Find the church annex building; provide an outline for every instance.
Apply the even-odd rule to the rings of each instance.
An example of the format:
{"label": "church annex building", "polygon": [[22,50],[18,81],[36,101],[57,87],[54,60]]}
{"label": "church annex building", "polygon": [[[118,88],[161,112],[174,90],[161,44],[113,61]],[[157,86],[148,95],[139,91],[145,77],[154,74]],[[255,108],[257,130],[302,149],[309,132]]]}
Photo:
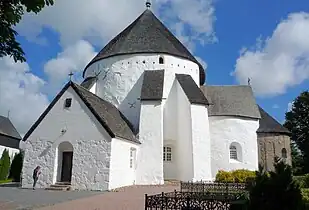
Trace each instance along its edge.
{"label": "church annex building", "polygon": [[205,83],[205,69],[174,35],[163,25],[148,8],[131,24],[107,44],[85,68],[83,73],[84,81],[80,84],[68,82],[26,134],[23,139],[24,162],[22,172],[22,186],[31,189],[33,168],[40,165],[43,171],[36,186],[44,188],[59,182],[70,182],[73,189],[98,190],[109,190],[128,185],[151,185],[164,184],[165,180],[195,181],[199,180],[212,181],[219,170],[227,170],[242,169],[257,170],[259,162],[268,170],[272,170],[275,155],[281,157],[291,163],[289,131],[257,105],[250,85],[228,86],[212,86]]}

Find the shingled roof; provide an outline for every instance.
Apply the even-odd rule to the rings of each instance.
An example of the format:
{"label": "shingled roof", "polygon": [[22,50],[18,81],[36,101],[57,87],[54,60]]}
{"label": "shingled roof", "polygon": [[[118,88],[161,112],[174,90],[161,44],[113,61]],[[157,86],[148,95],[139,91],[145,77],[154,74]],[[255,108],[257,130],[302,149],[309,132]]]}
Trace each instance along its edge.
{"label": "shingled roof", "polygon": [[68,82],[51,103],[35,123],[26,134],[22,141],[26,141],[27,139],[52,108],[61,97],[66,90],[70,87],[72,87],[89,109],[96,118],[109,134],[112,138],[119,137],[136,143],[140,143],[136,138],[133,132],[132,127],[129,122],[121,112],[114,106],[110,103],[104,100],[80,86],[72,82]]}
{"label": "shingled roof", "polygon": [[259,110],[261,115],[260,124],[259,129],[258,127],[257,133],[278,133],[290,135],[291,134],[289,130],[282,125],[276,120],[271,116],[263,109],[259,106]]}
{"label": "shingled roof", "polygon": [[198,64],[200,68],[200,83],[204,84],[205,77],[205,73],[203,67],[179,40],[173,35],[155,15],[150,11],[152,10],[147,9],[132,23],[125,29],[113,39],[101,50],[85,68],[84,73],[88,66],[97,61],[106,58],[117,55],[131,54],[138,53],[164,53],[188,59]]}
{"label": "shingled roof", "polygon": [[88,77],[79,85],[81,86],[88,90],[93,86],[96,81],[96,77]]}
{"label": "shingled roof", "polygon": [[12,123],[9,118],[2,116],[0,116],[0,134],[8,136],[19,139],[21,139],[21,137]]}
{"label": "shingled roof", "polygon": [[162,100],[163,93],[164,77],[164,70],[148,70],[144,72],[143,84],[142,85],[141,92],[141,96],[140,100]]}
{"label": "shingled roof", "polygon": [[207,99],[201,90],[194,81],[192,77],[190,75],[184,74],[176,74],[176,78],[186,95],[190,103],[193,104],[209,105],[209,103]]}
{"label": "shingled roof", "polygon": [[18,149],[19,147],[19,143],[21,139],[21,137],[12,123],[9,118],[2,116],[0,116],[0,145],[12,148],[14,148]]}
{"label": "shingled roof", "polygon": [[210,103],[209,109],[209,116],[235,116],[252,118],[259,119],[260,117],[260,113],[253,94],[252,90],[250,86],[241,85],[235,86],[210,86],[201,86],[201,89]]}

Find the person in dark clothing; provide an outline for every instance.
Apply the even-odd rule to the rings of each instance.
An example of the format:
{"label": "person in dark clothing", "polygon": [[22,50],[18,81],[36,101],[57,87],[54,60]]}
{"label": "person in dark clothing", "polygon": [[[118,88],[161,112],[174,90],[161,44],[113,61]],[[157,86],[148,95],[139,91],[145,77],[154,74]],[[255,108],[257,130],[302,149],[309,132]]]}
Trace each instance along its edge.
{"label": "person in dark clothing", "polygon": [[39,175],[41,174],[40,170],[40,166],[38,166],[34,169],[33,174],[33,191],[35,188],[35,186],[38,180]]}

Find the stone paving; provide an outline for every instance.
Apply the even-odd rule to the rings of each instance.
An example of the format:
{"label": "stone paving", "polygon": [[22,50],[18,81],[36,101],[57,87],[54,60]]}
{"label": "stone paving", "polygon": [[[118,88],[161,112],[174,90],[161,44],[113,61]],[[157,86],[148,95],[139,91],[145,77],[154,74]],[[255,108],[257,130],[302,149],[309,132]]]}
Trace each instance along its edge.
{"label": "stone paving", "polygon": [[102,192],[76,191],[49,191],[42,189],[33,190],[31,189],[22,189],[15,186],[7,186],[0,186],[0,210],[27,210],[39,208],[44,206],[48,206],[53,205],[59,203],[91,196],[92,196],[104,193]]}
{"label": "stone paving", "polygon": [[38,209],[40,210],[141,210],[145,209],[144,202],[145,194],[155,194],[163,192],[171,192],[175,190],[179,190],[179,186],[132,186],[134,187],[129,187],[124,190],[120,192],[110,192],[90,197],[76,200],[62,203],[50,206]]}
{"label": "stone paving", "polygon": [[144,209],[144,202],[145,194],[155,194],[163,192],[171,192],[175,190],[179,190],[179,186],[169,185],[163,186],[134,186],[121,189],[119,192],[101,192],[79,191],[49,191],[42,189],[33,190],[27,189],[23,189],[16,187],[0,187],[0,210],[30,210],[34,209],[39,210],[127,210],[135,210]]}

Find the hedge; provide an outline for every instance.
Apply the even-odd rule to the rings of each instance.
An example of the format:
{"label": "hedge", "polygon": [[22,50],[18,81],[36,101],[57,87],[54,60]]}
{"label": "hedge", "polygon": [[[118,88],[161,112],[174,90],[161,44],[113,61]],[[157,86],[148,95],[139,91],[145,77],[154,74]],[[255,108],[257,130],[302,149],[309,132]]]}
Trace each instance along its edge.
{"label": "hedge", "polygon": [[10,167],[10,158],[9,153],[7,149],[5,149],[2,154],[0,161],[0,180],[6,180],[8,178]]}
{"label": "hedge", "polygon": [[231,171],[226,171],[220,170],[216,175],[216,182],[220,182],[237,183],[244,183],[249,181],[255,178],[255,171],[252,171],[244,169],[240,169]]}

